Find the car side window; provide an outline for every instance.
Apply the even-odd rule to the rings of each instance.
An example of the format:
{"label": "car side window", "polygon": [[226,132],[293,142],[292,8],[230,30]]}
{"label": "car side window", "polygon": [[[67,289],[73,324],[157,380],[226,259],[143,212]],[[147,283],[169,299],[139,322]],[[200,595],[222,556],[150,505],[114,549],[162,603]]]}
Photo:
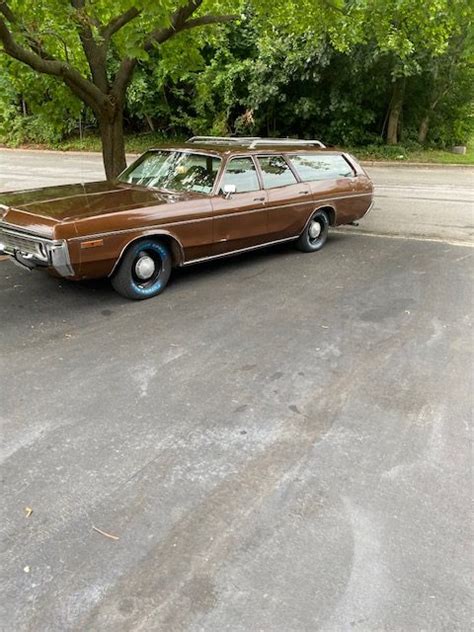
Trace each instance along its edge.
{"label": "car side window", "polygon": [[300,154],[298,155],[291,155],[289,158],[303,181],[315,181],[319,180],[354,177],[354,172],[342,155],[322,154]]}
{"label": "car side window", "polygon": [[275,155],[273,156],[258,157],[258,159],[262,172],[264,188],[269,189],[294,184],[298,183],[293,173],[283,157],[281,156]]}
{"label": "car side window", "polygon": [[221,187],[222,189],[226,185],[235,185],[236,189],[236,193],[240,193],[256,191],[260,189],[260,186],[255,165],[252,159],[248,157],[238,157],[230,160],[226,168]]}

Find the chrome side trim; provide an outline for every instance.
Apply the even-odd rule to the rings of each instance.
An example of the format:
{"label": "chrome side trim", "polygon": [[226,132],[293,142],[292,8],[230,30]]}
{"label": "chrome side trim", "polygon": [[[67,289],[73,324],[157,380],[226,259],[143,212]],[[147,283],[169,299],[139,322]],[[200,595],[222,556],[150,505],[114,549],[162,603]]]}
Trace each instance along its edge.
{"label": "chrome side trim", "polygon": [[[79,241],[99,237],[104,237],[111,235],[142,231],[144,230],[151,231],[165,229],[168,227],[205,221],[209,221],[212,219],[226,218],[235,216],[234,212],[221,215],[214,215],[202,218],[198,218],[148,226],[143,226],[136,228],[121,229],[98,233],[89,234],[76,237],[72,237],[69,241]],[[315,204],[319,204],[348,198],[370,196],[371,192],[359,193],[320,199],[311,201]],[[287,203],[278,206],[268,207],[271,211],[282,208],[309,204],[311,200],[307,199],[301,202]],[[262,208],[243,211],[242,214],[248,214],[256,212],[261,212]]]}
{"label": "chrome side trim", "polygon": [[[295,206],[308,205],[309,203],[316,204],[322,206],[327,202],[331,202],[335,201],[349,198],[364,197],[373,194],[370,192],[365,193],[354,193],[342,196],[337,196],[325,198],[316,199],[312,200],[308,198],[300,202],[290,202],[278,205],[279,206],[270,206],[267,202],[269,210],[278,210],[276,209],[291,207]],[[226,217],[234,215],[233,213],[226,215],[220,215],[216,217]],[[310,184],[303,182],[299,184]],[[245,211],[248,212],[254,212],[252,211]]]}
{"label": "chrome side trim", "polygon": [[162,232],[156,234],[168,234],[173,237],[175,237],[165,230],[162,230],[170,226],[200,222],[205,221],[210,221],[213,217],[209,217],[192,219],[193,220],[186,220],[174,222],[169,222],[165,224],[152,225],[148,226],[143,226],[135,228],[118,229],[105,232],[95,233],[70,238],[69,241],[79,241],[91,239],[99,237],[107,237],[107,236],[145,231],[144,236],[148,234],[156,233],[157,230]]}
{"label": "chrome side trim", "polygon": [[287,238],[277,240],[268,242],[261,244],[231,251],[227,252],[191,260],[183,262],[182,266],[185,266],[199,263],[215,259],[218,259],[250,251],[256,250],[274,245],[281,243],[297,240],[300,234]]}
{"label": "chrome side trim", "polygon": [[[302,231],[296,235],[290,237],[263,243],[257,245],[235,250],[206,257],[184,261],[182,266],[190,265],[234,255],[249,251],[257,250],[259,249],[286,242],[294,241],[299,238],[306,228],[315,212],[328,205],[320,204],[310,214]],[[373,200],[366,213],[370,211],[374,203]],[[328,198],[328,201],[334,199],[338,199],[336,198]],[[359,196],[369,194],[356,194]],[[344,197],[352,197],[350,196],[341,196]]]}
{"label": "chrome side trim", "polygon": [[324,198],[316,200],[315,201],[316,203],[330,201],[343,199],[360,197],[364,197],[370,195],[372,195],[372,192],[366,192],[362,193],[352,193],[347,195],[330,197],[331,198]]}

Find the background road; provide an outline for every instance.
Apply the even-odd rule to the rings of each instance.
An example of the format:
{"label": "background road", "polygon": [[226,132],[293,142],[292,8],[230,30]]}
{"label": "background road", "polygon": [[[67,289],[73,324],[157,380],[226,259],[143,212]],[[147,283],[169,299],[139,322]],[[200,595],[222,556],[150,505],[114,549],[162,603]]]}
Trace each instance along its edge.
{"label": "background road", "polygon": [[[471,442],[472,396],[472,277],[474,249],[466,244],[473,229],[460,226],[456,239],[465,244],[447,243],[444,226],[429,235],[438,240],[391,238],[334,231],[322,252],[310,255],[281,247],[176,272],[167,291],[159,298],[137,303],[123,300],[105,283],[71,284],[0,262],[0,415],[2,423],[1,469],[4,488],[1,523],[2,629],[20,631],[123,630],[267,632],[469,630],[472,610]],[[468,170],[385,170],[373,170],[380,194],[371,222],[390,214],[394,233],[405,198],[427,197],[431,184],[443,187],[445,213],[472,221]],[[27,154],[23,164],[37,184],[51,182],[48,159]],[[425,200],[410,200],[412,225],[432,231]],[[120,538],[114,541],[93,530],[93,525]],[[403,178],[419,183],[407,192]],[[96,178],[92,160],[87,173]]]}
{"label": "background road", "polygon": [[[373,234],[382,234],[412,236],[422,236],[462,242],[472,242],[474,235],[474,186],[474,168],[417,168],[396,165],[392,167],[379,166],[367,168],[376,186],[376,202],[372,211],[364,220],[357,232],[369,232]],[[104,178],[101,155],[96,154],[73,154],[65,152],[19,151],[0,149],[0,191],[82,181],[90,181]]]}

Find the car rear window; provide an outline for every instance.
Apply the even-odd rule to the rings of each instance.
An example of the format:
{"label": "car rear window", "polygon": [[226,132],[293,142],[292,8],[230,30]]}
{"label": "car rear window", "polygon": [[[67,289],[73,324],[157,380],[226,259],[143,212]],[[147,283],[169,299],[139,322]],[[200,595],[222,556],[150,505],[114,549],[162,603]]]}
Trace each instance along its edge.
{"label": "car rear window", "polygon": [[342,155],[306,154],[300,154],[298,155],[291,155],[290,158],[298,173],[303,181],[310,181],[330,179],[334,179],[344,177],[354,177],[354,172]]}
{"label": "car rear window", "polygon": [[263,157],[259,157],[258,159],[262,172],[264,188],[269,189],[297,183],[296,179],[290,168],[282,156],[267,156]]}

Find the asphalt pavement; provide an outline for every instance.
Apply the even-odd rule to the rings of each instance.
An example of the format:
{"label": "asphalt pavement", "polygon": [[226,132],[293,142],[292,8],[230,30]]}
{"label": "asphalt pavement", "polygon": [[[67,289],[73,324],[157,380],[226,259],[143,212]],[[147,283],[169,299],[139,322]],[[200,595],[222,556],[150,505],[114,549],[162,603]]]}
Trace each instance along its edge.
{"label": "asphalt pavement", "polygon": [[[122,299],[104,282],[73,284],[22,270],[5,261],[0,263],[0,392],[2,496],[1,629],[6,631],[137,630],[172,632],[289,632],[470,631],[472,608],[472,310],[472,207],[467,196],[472,195],[469,170],[384,169],[370,170],[377,182],[379,217],[391,213],[392,233],[360,225],[372,235],[334,230],[322,252],[304,255],[288,245],[177,271],[165,294],[139,304]],[[436,201],[454,216],[467,219],[457,236],[427,226],[429,183],[441,185],[449,199]],[[82,158],[65,159],[17,157],[34,184],[51,182],[50,162],[75,174]],[[412,227],[419,221],[428,238],[405,227],[401,238],[397,213],[408,198],[412,209]],[[5,188],[4,163],[0,163],[1,185]]]}

